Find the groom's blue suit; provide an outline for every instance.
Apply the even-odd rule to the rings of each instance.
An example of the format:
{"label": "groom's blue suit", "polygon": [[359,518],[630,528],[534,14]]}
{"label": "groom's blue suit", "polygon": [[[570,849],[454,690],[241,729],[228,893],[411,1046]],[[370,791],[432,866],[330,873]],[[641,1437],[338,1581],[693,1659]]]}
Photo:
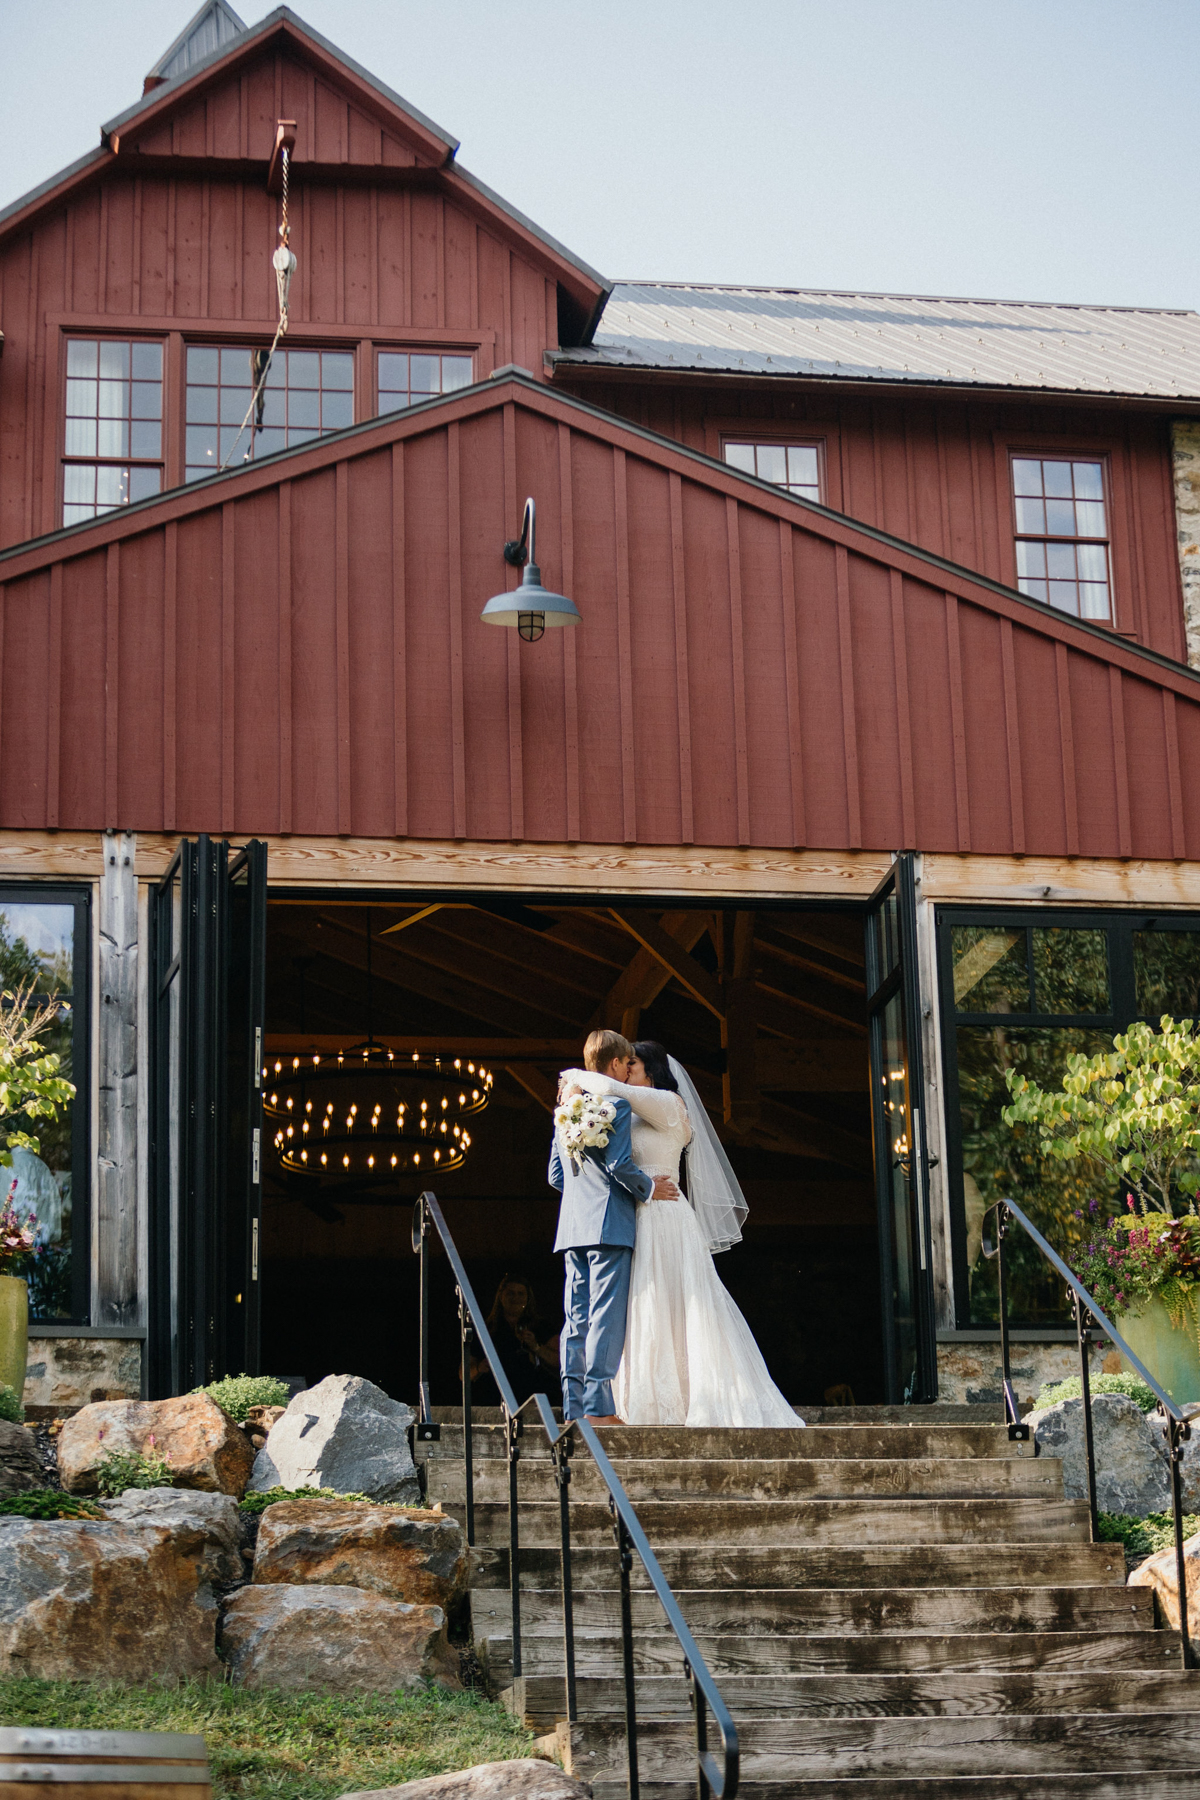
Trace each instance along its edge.
{"label": "groom's blue suit", "polygon": [[565,1323],[560,1343],[565,1418],[606,1417],[614,1412],[612,1385],[624,1346],[632,1253],[636,1237],[636,1207],[650,1197],[654,1184],[632,1161],[630,1107],[619,1099],[607,1147],[592,1150],[580,1159],[578,1173],[561,1153],[555,1134],[547,1179],[562,1195],[555,1249],[566,1252]]}

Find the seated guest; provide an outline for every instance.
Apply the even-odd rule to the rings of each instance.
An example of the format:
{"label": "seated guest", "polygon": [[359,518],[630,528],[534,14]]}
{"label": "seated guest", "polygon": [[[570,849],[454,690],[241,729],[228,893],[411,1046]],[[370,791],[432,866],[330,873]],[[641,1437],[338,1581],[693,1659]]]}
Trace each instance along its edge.
{"label": "seated guest", "polygon": [[[538,1317],[533,1291],[523,1278],[506,1275],[499,1286],[486,1324],[518,1405],[540,1391],[557,1400],[560,1394],[558,1334],[552,1334],[539,1342]],[[500,1394],[481,1351],[471,1357],[472,1405],[500,1405]]]}

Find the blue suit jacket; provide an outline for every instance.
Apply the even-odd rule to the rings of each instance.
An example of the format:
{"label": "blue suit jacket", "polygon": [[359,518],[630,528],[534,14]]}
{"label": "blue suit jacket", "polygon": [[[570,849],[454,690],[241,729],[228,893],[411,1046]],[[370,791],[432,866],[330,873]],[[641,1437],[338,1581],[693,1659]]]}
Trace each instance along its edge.
{"label": "blue suit jacket", "polygon": [[562,1195],[555,1251],[603,1245],[634,1247],[636,1236],[636,1205],[649,1199],[654,1183],[633,1163],[631,1147],[631,1114],[628,1102],[618,1099],[607,1147],[594,1149],[582,1157],[578,1175],[560,1148],[556,1132],[552,1147],[548,1175],[550,1185],[560,1190]]}

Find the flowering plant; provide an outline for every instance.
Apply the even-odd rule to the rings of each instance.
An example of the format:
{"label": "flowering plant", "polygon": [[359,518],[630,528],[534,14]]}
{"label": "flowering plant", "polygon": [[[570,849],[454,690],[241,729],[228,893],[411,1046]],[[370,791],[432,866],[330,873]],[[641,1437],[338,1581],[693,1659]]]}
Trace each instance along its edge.
{"label": "flowering plant", "polygon": [[583,1157],[592,1149],[607,1147],[609,1140],[610,1128],[616,1116],[616,1108],[612,1101],[577,1092],[555,1109],[555,1124],[561,1142],[571,1162],[574,1173],[579,1174]]}
{"label": "flowering plant", "polygon": [[[1190,1215],[1177,1219],[1163,1212],[1139,1211],[1132,1194],[1126,1198],[1126,1212],[1101,1224],[1097,1218],[1098,1201],[1089,1202],[1088,1217],[1100,1225],[1096,1235],[1076,1249],[1070,1260],[1074,1273],[1108,1313],[1117,1316],[1141,1310],[1151,1299],[1161,1299],[1175,1328],[1188,1324],[1200,1339],[1200,1315],[1197,1308],[1197,1291],[1200,1286],[1200,1217]],[[1074,1217],[1082,1222],[1086,1215],[1079,1210]]]}
{"label": "flowering plant", "polygon": [[10,1186],[3,1208],[0,1212],[0,1274],[11,1274],[17,1259],[30,1253],[34,1249],[37,1233],[37,1219],[31,1214],[23,1220],[18,1216],[13,1203],[18,1180],[14,1178]]}

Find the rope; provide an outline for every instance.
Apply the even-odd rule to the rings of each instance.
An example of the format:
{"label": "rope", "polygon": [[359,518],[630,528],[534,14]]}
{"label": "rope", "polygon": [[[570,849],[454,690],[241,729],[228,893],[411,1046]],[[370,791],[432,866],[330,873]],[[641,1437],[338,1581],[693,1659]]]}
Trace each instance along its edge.
{"label": "rope", "polygon": [[[288,328],[288,295],[291,279],[296,267],[296,259],[289,246],[290,230],[288,216],[289,188],[289,154],[285,145],[281,152],[282,191],[281,222],[279,229],[280,245],[272,258],[276,276],[279,308],[279,322],[270,348],[264,360],[260,351],[252,354],[252,365],[261,369],[243,421],[226,457],[221,465],[221,473],[228,467],[256,409],[261,409],[265,386],[276,349]],[[250,448],[242,460],[249,460],[253,447],[253,429]],[[261,425],[261,411],[257,424]]]}

